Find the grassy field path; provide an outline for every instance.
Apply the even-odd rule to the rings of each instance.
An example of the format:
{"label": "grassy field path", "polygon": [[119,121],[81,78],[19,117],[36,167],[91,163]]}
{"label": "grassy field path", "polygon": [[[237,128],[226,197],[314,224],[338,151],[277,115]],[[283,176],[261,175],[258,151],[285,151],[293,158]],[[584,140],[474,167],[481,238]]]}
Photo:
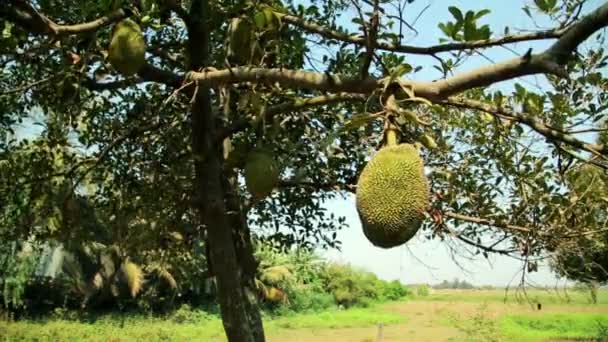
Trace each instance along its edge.
{"label": "grassy field path", "polygon": [[[444,316],[451,304],[446,302],[420,301],[392,303],[383,307],[386,311],[398,313],[404,317],[406,323],[383,326],[383,341],[394,341],[448,341],[457,339],[461,334],[456,328],[441,324],[438,319]],[[361,328],[315,329],[296,329],[289,331],[283,331],[275,335],[269,335],[269,342],[292,341],[296,342],[312,341],[351,342],[376,341],[378,326],[370,326]],[[472,307],[475,305],[467,305]]]}
{"label": "grassy field path", "polygon": [[[386,304],[382,306],[382,311],[397,313],[404,317],[405,323],[383,326],[383,342],[400,341],[462,341],[466,339],[466,329],[471,326],[471,322],[482,322],[478,325],[491,334],[493,329],[499,330],[496,319],[503,315],[510,314],[537,316],[551,314],[574,313],[603,313],[608,314],[608,307],[602,305],[598,306],[576,305],[545,303],[541,311],[537,311],[530,304],[504,303],[493,301],[484,302],[470,301],[456,301],[416,300],[410,301]],[[369,326],[360,328],[308,329],[302,329],[284,330],[269,334],[269,342],[295,341],[332,342],[369,342],[376,341],[378,326]]]}

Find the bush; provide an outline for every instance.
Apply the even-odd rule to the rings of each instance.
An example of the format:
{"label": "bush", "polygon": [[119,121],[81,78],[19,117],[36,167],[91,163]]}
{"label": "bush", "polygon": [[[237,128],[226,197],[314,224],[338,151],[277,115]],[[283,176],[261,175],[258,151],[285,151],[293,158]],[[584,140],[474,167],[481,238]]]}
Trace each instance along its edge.
{"label": "bush", "polygon": [[363,299],[379,299],[381,295],[378,284],[381,281],[373,274],[354,270],[353,268],[347,265],[329,264],[324,272],[325,282],[325,290],[333,295],[337,304],[347,307],[363,305]]}
{"label": "bush", "polygon": [[416,290],[417,297],[418,296],[425,297],[429,295],[430,293],[428,285],[419,285]]}
{"label": "bush", "polygon": [[300,289],[293,292],[290,297],[289,302],[289,307],[291,310],[299,312],[304,311],[321,311],[335,306],[334,296],[328,293],[314,291],[310,289]]}
{"label": "bush", "polygon": [[204,311],[197,309],[193,309],[189,304],[182,304],[180,308],[174,311],[170,316],[171,320],[176,323],[199,323],[203,321],[211,319],[211,315]]}
{"label": "bush", "polygon": [[410,295],[411,294],[409,289],[398,281],[394,280],[385,284],[384,289],[383,297],[387,300],[398,300]]}

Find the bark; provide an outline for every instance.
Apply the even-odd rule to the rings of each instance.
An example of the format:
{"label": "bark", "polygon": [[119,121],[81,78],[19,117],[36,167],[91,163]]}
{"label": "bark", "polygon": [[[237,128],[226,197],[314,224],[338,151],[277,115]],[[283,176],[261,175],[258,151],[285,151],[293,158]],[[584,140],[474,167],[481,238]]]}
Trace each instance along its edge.
{"label": "bark", "polygon": [[234,246],[230,224],[224,203],[224,194],[221,184],[221,162],[220,157],[211,140],[215,128],[211,111],[209,88],[201,87],[197,92],[192,111],[192,147],[195,160],[195,188],[198,193],[197,205],[200,218],[207,232],[209,254],[218,285],[218,294],[223,324],[228,340],[232,342],[253,341],[252,334],[249,327],[240,271]]}
{"label": "bark", "polygon": [[265,341],[265,337],[262,320],[258,303],[255,279],[258,263],[254,256],[254,249],[252,243],[250,231],[241,203],[238,191],[237,177],[236,173],[226,171],[227,176],[224,181],[228,209],[233,229],[233,233],[238,264],[242,267],[242,277],[244,296],[247,315],[249,319],[249,323],[255,342],[261,342]]}
{"label": "bark", "polygon": [[[198,84],[194,92],[192,104],[192,148],[195,166],[195,190],[199,215],[207,233],[209,254],[217,282],[218,295],[222,320],[228,340],[232,342],[254,342],[253,336],[250,328],[246,302],[243,290],[241,274],[235,249],[230,221],[225,204],[225,194],[222,184],[222,152],[214,142],[216,134],[215,119],[213,114],[209,87]],[[209,8],[207,2],[203,0],[192,1],[190,12],[192,20],[188,27],[188,50],[191,62],[190,69],[195,70],[207,66],[209,62],[209,32],[207,20]]]}

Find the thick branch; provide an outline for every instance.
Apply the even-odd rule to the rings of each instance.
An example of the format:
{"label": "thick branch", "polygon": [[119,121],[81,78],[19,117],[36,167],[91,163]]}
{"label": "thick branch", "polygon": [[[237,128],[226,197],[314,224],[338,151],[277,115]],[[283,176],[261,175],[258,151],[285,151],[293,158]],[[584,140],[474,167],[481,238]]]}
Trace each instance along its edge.
{"label": "thick branch", "polygon": [[116,90],[126,88],[135,84],[149,82],[161,83],[177,89],[182,86],[183,77],[166,70],[161,69],[146,63],[138,73],[139,78],[128,78],[110,82],[98,82],[90,78],[85,78],[83,81],[83,86],[92,91]]}
{"label": "thick branch", "polygon": [[[433,54],[452,51],[492,47],[497,46],[525,41],[552,39],[558,38],[565,33],[564,28],[512,35],[483,40],[449,43],[423,47],[393,44],[386,42],[378,42],[375,47],[381,50],[396,52],[416,54]],[[299,27],[307,31],[315,33],[327,38],[364,46],[366,45],[366,41],[364,37],[352,35],[327,28],[313,22],[291,15],[280,15],[283,21]]]}
{"label": "thick branch", "polygon": [[184,79],[184,77],[176,74],[170,71],[164,70],[156,67],[146,63],[138,73],[139,76],[146,82],[153,82],[165,84],[174,88],[178,88],[182,86]]}
{"label": "thick branch", "polygon": [[40,13],[26,0],[9,0],[9,6],[4,6],[0,10],[0,17],[15,23],[30,33],[45,35],[59,36],[91,32],[127,17],[128,15],[127,11],[120,9],[115,11],[110,14],[89,22],[71,25],[64,25],[58,24],[44,15]]}
{"label": "thick branch", "polygon": [[592,34],[608,25],[608,1],[606,3],[582,18],[577,22],[569,27],[567,31],[563,35],[547,52],[548,54],[553,56],[560,64],[566,63],[568,59],[579,44],[589,38]]}
{"label": "thick branch", "polygon": [[548,126],[541,122],[537,119],[529,115],[516,113],[510,110],[483,102],[461,98],[451,97],[440,103],[457,107],[478,110],[492,114],[499,114],[526,125],[547,138],[553,141],[557,141],[562,142],[574,147],[596,154],[608,155],[608,147],[600,144],[592,144],[579,140],[572,136],[564,133]]}
{"label": "thick branch", "polygon": [[271,84],[277,82],[289,87],[296,88],[305,88],[328,91],[356,93],[363,94],[370,93],[381,87],[381,80],[370,78],[363,80],[352,77],[343,77],[335,75],[332,76],[321,73],[298,70],[292,70],[281,68],[273,68],[269,69],[265,68],[240,67],[236,68],[198,72],[191,72],[186,75],[186,80],[199,82],[199,84],[213,87],[229,83],[253,82],[254,83],[267,83]]}
{"label": "thick branch", "polygon": [[[351,94],[337,94],[333,95],[326,95],[309,98],[296,99],[291,101],[276,105],[267,108],[265,113],[266,119],[270,120],[276,115],[289,112],[302,110],[307,108],[331,104],[344,101],[363,101],[367,98],[363,95]],[[235,133],[243,130],[249,126],[250,120],[243,116],[229,127],[218,134],[218,142]]]}
{"label": "thick branch", "polygon": [[[228,69],[197,72],[191,72],[186,75],[186,79],[199,82],[199,84],[207,86],[217,86],[228,83],[252,82],[272,84],[276,82],[288,87],[297,88],[307,88],[325,91],[370,94],[375,91],[384,88],[385,79],[377,79],[369,77],[364,79],[299,70],[240,67]],[[521,57],[497,64],[480,68],[460,74],[451,78],[435,82],[400,80],[401,85],[412,89],[416,96],[426,98],[430,100],[441,100],[449,96],[471,88],[487,86],[497,82],[531,74],[546,73],[561,74],[558,70],[558,66],[542,54],[529,57]]]}

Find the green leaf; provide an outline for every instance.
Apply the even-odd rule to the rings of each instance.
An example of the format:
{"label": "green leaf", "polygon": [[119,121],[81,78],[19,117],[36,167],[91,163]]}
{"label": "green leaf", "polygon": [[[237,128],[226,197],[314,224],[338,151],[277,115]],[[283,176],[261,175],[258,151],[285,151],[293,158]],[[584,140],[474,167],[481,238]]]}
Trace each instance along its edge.
{"label": "green leaf", "polygon": [[484,16],[492,12],[488,9],[484,9],[476,13],[475,18],[475,19],[479,19]]}
{"label": "green leaf", "polygon": [[398,66],[391,71],[391,77],[393,78],[397,78],[402,76],[412,71],[413,69],[411,65],[406,63],[403,63]]}
{"label": "green leaf", "polygon": [[461,10],[454,6],[451,6],[447,8],[453,16],[457,21],[463,21],[464,19]]}
{"label": "green leaf", "polygon": [[455,36],[454,35],[452,23],[445,24],[443,23],[439,23],[438,26],[446,36],[451,37]]}
{"label": "green leaf", "polygon": [[541,10],[546,13],[550,12],[555,5],[555,1],[552,6],[551,3],[551,1],[545,0],[534,0],[535,3],[537,7]]}

